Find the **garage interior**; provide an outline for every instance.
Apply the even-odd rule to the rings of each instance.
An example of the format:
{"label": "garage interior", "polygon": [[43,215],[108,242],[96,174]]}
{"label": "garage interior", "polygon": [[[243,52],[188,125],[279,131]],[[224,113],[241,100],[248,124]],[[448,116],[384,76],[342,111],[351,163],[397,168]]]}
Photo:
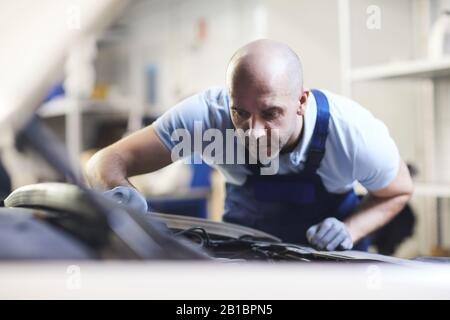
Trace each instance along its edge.
{"label": "garage interior", "polygon": [[[450,0],[444,0],[342,0],[338,1],[276,0],[217,1],[197,0],[135,0],[123,2],[102,31],[88,29],[67,54],[50,82],[42,85],[38,105],[33,107],[37,116],[65,145],[70,162],[78,164],[82,172],[95,152],[148,125],[182,100],[209,87],[225,85],[225,74],[230,58],[237,49],[254,40],[266,38],[284,42],[300,55],[304,69],[305,87],[322,88],[353,99],[385,123],[414,179],[414,192],[406,209],[376,235],[377,239],[368,252],[404,259],[419,257],[450,257],[450,64]],[[223,213],[225,193],[225,179],[220,172],[204,163],[190,164],[177,162],[161,170],[130,179],[155,212],[220,221]],[[50,182],[66,182],[67,178],[38,155],[20,148],[20,141],[18,146],[1,148],[0,200],[4,201],[11,192],[27,185]],[[77,30],[84,21],[84,11],[90,8],[68,2],[65,7],[67,29]],[[0,28],[13,35],[15,25],[0,22]],[[367,191],[360,185],[355,185],[358,194],[364,195]],[[88,96],[79,97],[72,90],[89,92]],[[35,10],[35,5],[18,2],[29,8]],[[31,56],[39,51],[37,47],[26,54]],[[19,112],[12,117],[17,120],[23,115]],[[0,83],[10,81],[3,75]]]}

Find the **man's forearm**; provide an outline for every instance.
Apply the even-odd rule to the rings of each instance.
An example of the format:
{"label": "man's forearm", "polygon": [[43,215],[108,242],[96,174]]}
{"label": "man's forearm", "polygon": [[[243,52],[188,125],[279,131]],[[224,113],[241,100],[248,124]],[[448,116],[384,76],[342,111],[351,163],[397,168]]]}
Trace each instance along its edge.
{"label": "man's forearm", "polygon": [[125,160],[112,148],[106,148],[96,153],[89,161],[87,165],[86,176],[91,187],[102,190],[107,190],[119,186],[128,186],[133,187],[127,178],[127,168]]}
{"label": "man's forearm", "polygon": [[355,213],[344,221],[352,237],[353,242],[355,243],[364,237],[368,235],[386,224],[400,212],[410,198],[410,194],[403,194],[387,198],[377,197],[368,193],[363,199],[360,205]]}
{"label": "man's forearm", "polygon": [[118,186],[129,186],[133,187],[128,178],[133,176],[156,171],[172,163],[171,151],[163,144],[152,126],[148,126],[122,139],[110,146],[96,153],[88,162],[86,170],[87,180],[92,187],[105,190]]}

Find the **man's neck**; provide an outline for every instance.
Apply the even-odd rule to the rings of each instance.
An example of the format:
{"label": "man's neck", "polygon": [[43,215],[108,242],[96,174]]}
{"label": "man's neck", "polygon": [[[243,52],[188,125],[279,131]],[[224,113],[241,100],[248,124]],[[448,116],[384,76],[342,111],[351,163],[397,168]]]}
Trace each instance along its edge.
{"label": "man's neck", "polygon": [[302,139],[304,134],[304,116],[300,116],[298,128],[292,136],[288,141],[285,146],[281,151],[281,154],[289,153],[293,151],[298,145]]}

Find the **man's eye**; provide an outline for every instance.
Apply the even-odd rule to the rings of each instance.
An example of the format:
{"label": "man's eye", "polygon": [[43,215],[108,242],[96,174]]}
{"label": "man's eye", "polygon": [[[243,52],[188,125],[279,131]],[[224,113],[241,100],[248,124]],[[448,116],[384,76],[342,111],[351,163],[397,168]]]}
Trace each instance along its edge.
{"label": "man's eye", "polygon": [[267,119],[272,119],[277,118],[280,114],[280,112],[276,111],[270,111],[272,112],[268,112],[264,114]]}
{"label": "man's eye", "polygon": [[235,110],[234,108],[233,112],[235,116],[236,115],[241,118],[245,118],[246,116],[246,112],[244,112],[240,110]]}

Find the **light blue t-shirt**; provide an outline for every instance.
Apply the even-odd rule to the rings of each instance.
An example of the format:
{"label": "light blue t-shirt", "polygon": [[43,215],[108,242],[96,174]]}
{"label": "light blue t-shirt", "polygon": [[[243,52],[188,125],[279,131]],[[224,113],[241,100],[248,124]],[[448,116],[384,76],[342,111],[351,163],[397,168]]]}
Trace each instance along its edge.
{"label": "light blue t-shirt", "polygon": [[[389,185],[398,173],[400,158],[398,150],[385,125],[357,103],[351,100],[325,90],[321,90],[326,96],[329,102],[330,110],[329,133],[327,138],[325,155],[317,172],[321,178],[328,192],[337,193],[343,193],[353,188],[355,182],[357,181],[370,191],[376,191]],[[172,108],[155,121],[153,125],[157,134],[163,143],[171,151],[178,142],[172,135],[176,129],[185,129],[194,136],[194,121],[200,122],[203,130],[214,128],[219,130],[225,134],[225,130],[234,128],[231,121],[228,95],[226,89],[221,87],[214,87],[193,96],[181,102]],[[298,144],[292,152],[279,155],[279,174],[294,173],[303,169],[316,120],[317,108],[314,96],[311,92],[308,99],[304,119],[304,133]],[[243,164],[228,164],[213,165],[223,173],[227,182],[240,185],[244,184],[247,176],[251,173]],[[205,147],[204,141],[201,148]]]}

